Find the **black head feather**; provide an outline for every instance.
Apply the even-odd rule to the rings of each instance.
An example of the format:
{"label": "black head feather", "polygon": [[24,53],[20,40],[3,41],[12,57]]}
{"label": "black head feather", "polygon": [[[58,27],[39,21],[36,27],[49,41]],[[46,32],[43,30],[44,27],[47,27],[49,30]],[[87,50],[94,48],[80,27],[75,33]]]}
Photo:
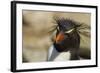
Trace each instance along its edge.
{"label": "black head feather", "polygon": [[66,31],[69,30],[73,28],[76,28],[80,26],[81,25],[73,20],[69,19],[65,18],[67,19],[63,18],[57,18],[59,19],[55,19],[57,24],[59,25],[57,26],[61,29],[60,30]]}

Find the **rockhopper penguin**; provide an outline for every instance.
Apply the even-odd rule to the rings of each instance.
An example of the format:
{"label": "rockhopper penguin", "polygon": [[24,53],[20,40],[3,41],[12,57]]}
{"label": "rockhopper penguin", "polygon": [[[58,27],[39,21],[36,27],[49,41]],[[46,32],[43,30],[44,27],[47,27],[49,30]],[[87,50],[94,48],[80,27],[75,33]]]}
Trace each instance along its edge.
{"label": "rockhopper penguin", "polygon": [[78,23],[70,19],[60,18],[59,19],[55,19],[55,20],[57,24],[56,30],[57,30],[55,39],[54,40],[54,45],[53,43],[54,47],[58,53],[68,52],[69,51],[71,55],[70,56],[70,60],[79,60],[79,56],[80,42],[80,36],[77,30],[78,29],[76,28],[81,26],[76,24]]}

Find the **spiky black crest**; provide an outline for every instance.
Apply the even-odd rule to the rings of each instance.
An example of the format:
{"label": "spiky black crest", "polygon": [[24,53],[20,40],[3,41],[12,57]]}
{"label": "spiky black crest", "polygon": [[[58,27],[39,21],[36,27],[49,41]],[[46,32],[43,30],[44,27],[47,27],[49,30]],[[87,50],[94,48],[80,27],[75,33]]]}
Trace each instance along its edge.
{"label": "spiky black crest", "polygon": [[66,26],[71,27],[69,26],[74,27],[79,27],[80,25],[80,23],[78,23],[75,21],[71,19],[65,18],[55,18],[55,20],[59,27],[60,26]]}
{"label": "spiky black crest", "polygon": [[[90,34],[86,31],[84,30],[90,30],[91,29],[89,25],[84,23],[82,23],[75,21],[72,19],[68,18],[54,17],[55,23],[58,24],[57,27],[60,27],[64,25],[67,25],[67,28],[69,28],[68,24],[69,25],[71,26],[71,27],[77,29],[77,32],[80,34],[82,34],[86,36]],[[73,26],[74,26],[75,27],[73,27]],[[55,28],[55,30],[56,30],[56,29]]]}

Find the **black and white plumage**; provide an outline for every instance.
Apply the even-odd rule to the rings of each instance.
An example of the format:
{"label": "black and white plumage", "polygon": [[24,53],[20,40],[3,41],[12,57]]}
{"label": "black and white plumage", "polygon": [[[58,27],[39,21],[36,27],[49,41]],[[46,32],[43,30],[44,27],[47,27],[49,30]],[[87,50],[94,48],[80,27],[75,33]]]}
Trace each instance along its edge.
{"label": "black and white plumage", "polygon": [[[66,53],[64,52],[69,53],[70,53],[69,56],[70,56],[69,60],[79,60],[79,56],[80,42],[80,37],[78,29],[80,28],[81,24],[78,23],[70,19],[66,19],[62,18],[60,19],[56,19],[56,21],[57,25],[58,25],[56,29],[57,29],[56,37],[54,41],[54,45],[53,43],[54,47],[54,49],[57,49],[55,50],[57,51],[54,50],[54,53],[52,53],[51,58],[52,60],[57,57],[57,55],[59,55],[61,53]],[[54,54],[56,54],[56,55],[55,57]]]}
{"label": "black and white plumage", "polygon": [[70,60],[71,53],[69,52],[71,51],[63,52],[58,52],[55,48],[53,44],[49,49],[48,54],[48,61],[63,61]]}

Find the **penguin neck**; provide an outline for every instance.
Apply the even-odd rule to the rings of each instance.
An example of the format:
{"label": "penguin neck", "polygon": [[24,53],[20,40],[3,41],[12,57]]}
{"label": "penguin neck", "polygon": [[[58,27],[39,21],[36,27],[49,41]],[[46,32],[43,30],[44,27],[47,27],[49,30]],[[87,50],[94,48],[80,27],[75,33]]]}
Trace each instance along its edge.
{"label": "penguin neck", "polygon": [[71,58],[71,52],[69,51],[65,52],[64,50],[64,52],[60,52],[57,50],[56,49],[54,46],[54,45],[49,48],[48,61],[55,61],[53,60],[58,61],[64,61],[72,59]]}
{"label": "penguin neck", "polygon": [[79,60],[79,58],[78,49],[72,48],[70,48],[70,49],[66,51],[67,50],[64,51],[59,49],[62,49],[60,48],[59,47],[57,44],[53,44],[49,49],[48,56],[48,61],[53,61],[54,60],[59,61],[63,60],[61,61],[70,60]]}
{"label": "penguin neck", "polygon": [[64,47],[58,44],[54,43],[54,48],[59,52],[66,52],[71,50],[67,48],[62,48]]}
{"label": "penguin neck", "polygon": [[[67,48],[64,50],[61,49],[63,48],[58,48],[60,47],[56,44],[54,44],[54,49],[58,52],[64,54],[66,54],[67,61],[68,59],[71,60],[79,60],[79,53],[78,49],[72,48]],[[67,57],[67,55],[68,55],[68,56]]]}

